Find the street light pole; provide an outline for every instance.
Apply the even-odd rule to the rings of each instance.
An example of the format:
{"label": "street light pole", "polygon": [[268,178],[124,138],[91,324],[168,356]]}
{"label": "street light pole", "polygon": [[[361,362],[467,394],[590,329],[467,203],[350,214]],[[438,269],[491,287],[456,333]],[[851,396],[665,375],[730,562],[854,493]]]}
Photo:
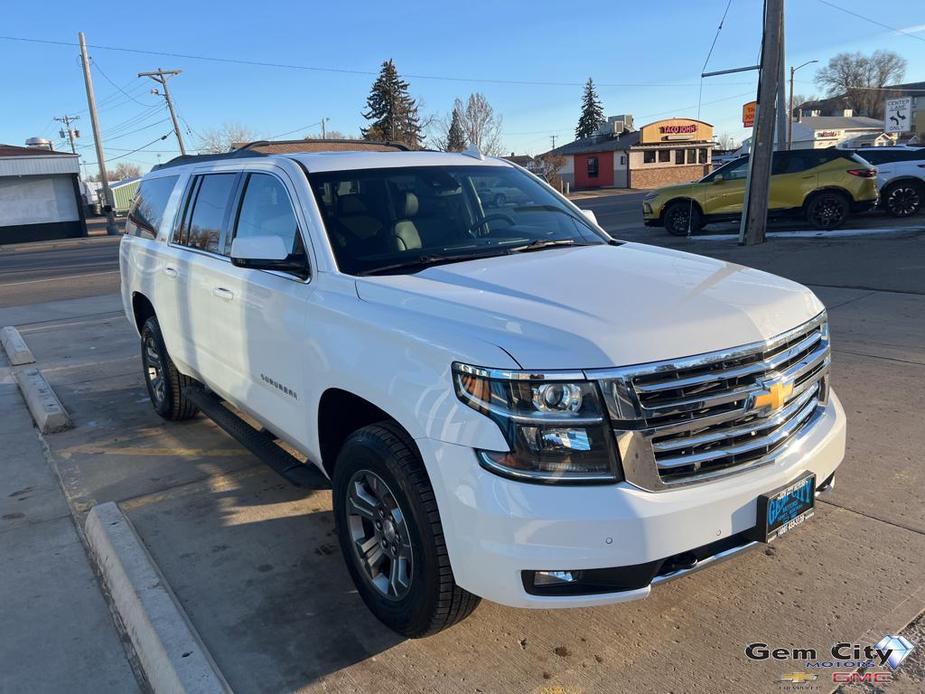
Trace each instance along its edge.
{"label": "street light pole", "polygon": [[788,150],[792,149],[792,135],[793,113],[794,103],[793,105],[794,87],[794,75],[796,71],[810,64],[817,63],[819,60],[810,60],[796,67],[791,66],[790,69],[789,94],[789,100],[787,136],[787,148]]}

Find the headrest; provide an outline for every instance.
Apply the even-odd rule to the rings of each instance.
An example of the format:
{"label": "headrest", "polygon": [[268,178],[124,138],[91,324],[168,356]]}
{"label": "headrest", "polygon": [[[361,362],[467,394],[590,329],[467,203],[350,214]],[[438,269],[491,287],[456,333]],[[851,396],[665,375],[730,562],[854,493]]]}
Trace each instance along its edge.
{"label": "headrest", "polygon": [[356,215],[368,213],[368,206],[359,194],[352,194],[350,195],[342,196],[339,200],[340,214],[349,215]]}
{"label": "headrest", "polygon": [[409,218],[414,216],[418,213],[419,205],[418,197],[413,192],[405,192],[404,203],[402,215],[405,218]]}

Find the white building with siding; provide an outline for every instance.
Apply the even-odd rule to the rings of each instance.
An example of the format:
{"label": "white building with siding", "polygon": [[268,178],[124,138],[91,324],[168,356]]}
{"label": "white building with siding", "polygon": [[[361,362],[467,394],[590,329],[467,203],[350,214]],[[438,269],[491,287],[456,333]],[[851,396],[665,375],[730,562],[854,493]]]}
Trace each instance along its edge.
{"label": "white building with siding", "polygon": [[56,152],[41,148],[0,145],[0,245],[28,241],[87,236],[82,197],[79,188],[79,169],[78,156],[70,153]]}

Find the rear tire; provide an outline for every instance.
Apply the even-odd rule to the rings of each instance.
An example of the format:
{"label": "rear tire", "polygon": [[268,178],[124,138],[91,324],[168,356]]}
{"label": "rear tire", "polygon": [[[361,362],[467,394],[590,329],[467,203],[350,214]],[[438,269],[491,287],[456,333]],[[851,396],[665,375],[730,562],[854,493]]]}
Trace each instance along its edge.
{"label": "rear tire", "polygon": [[808,223],[816,229],[823,230],[830,230],[839,227],[850,216],[850,201],[845,194],[835,191],[824,191],[813,196],[805,206],[805,216]]}
{"label": "rear tire", "polygon": [[170,421],[179,421],[192,418],[198,413],[198,409],[186,396],[186,391],[195,384],[194,380],[178,371],[170,358],[165,346],[157,318],[152,316],[145,321],[141,331],[141,340],[142,360],[146,386],[154,409],[163,418]]}
{"label": "rear tire", "polygon": [[920,211],[925,197],[925,184],[909,180],[904,180],[886,186],[882,192],[883,208],[892,216],[900,218],[912,216]]}
{"label": "rear tire", "polygon": [[701,211],[696,203],[682,201],[678,201],[669,204],[663,215],[663,223],[666,230],[674,236],[683,236],[692,235],[701,230],[703,224]]}
{"label": "rear tire", "polygon": [[421,459],[409,437],[395,424],[384,422],[361,428],[349,436],[337,458],[333,478],[333,507],[338,537],[348,569],[362,599],[377,618],[394,631],[411,638],[429,636],[465,619],[479,604],[480,598],[457,586],[453,577],[435,497]]}

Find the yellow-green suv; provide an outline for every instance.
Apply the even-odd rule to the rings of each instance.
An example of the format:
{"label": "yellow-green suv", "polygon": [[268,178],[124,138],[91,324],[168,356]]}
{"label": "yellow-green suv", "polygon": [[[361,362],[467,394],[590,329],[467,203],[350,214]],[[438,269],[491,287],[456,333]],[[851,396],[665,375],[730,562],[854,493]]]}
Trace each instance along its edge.
{"label": "yellow-green suv", "polygon": [[[816,229],[834,229],[843,223],[851,213],[863,211],[874,207],[877,201],[876,168],[851,151],[832,149],[779,151],[773,154],[772,173],[768,208],[770,216],[801,215]],[[737,220],[742,214],[749,157],[743,156],[726,164],[694,183],[665,187],[649,193],[643,198],[643,215],[646,226],[663,226],[672,234],[682,236],[694,233],[710,222]]]}

